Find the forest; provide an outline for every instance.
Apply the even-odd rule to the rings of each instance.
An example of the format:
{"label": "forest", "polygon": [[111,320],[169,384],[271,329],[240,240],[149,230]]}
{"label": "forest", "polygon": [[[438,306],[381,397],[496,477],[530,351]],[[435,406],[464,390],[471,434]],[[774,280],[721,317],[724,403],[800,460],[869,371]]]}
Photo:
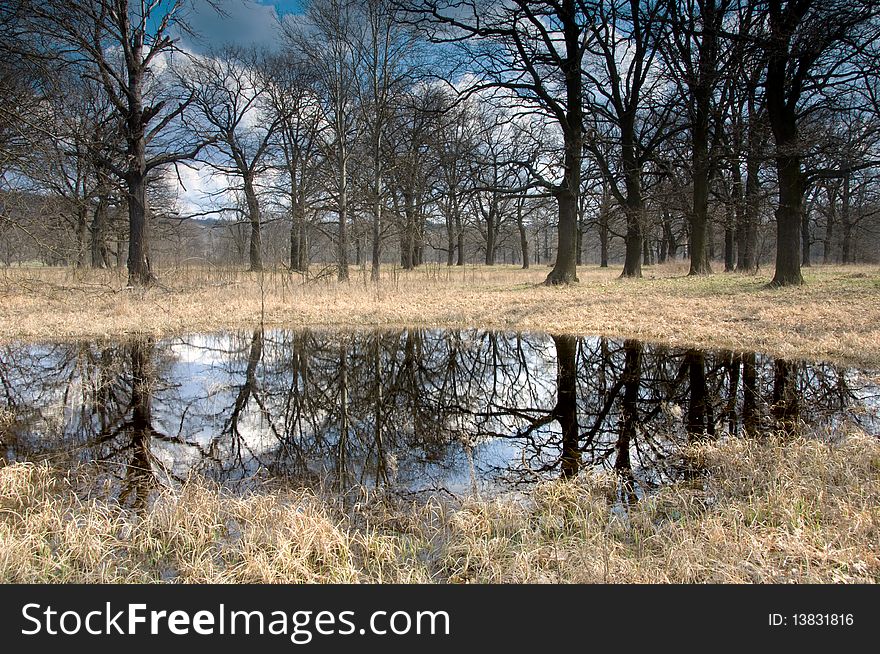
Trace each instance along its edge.
{"label": "forest", "polygon": [[878,74],[878,7],[871,1],[624,0],[552,2],[403,2],[399,0],[316,0],[278,18],[272,32],[251,44],[195,33],[188,22],[194,11],[225,11],[221,3],[94,1],[38,2],[13,0],[2,7],[0,94],[0,245],[5,266],[125,267],[130,285],[150,285],[161,268],[184,262],[297,272],[333,267],[338,280],[348,280],[350,267],[366,266],[375,282],[383,265],[409,270],[424,264],[552,265],[547,284],[575,283],[578,264],[621,265],[624,277],[640,277],[644,266],[684,260],[691,275],[773,268],[772,285],[802,284],[802,268],[815,264],[877,262],[880,84]]}

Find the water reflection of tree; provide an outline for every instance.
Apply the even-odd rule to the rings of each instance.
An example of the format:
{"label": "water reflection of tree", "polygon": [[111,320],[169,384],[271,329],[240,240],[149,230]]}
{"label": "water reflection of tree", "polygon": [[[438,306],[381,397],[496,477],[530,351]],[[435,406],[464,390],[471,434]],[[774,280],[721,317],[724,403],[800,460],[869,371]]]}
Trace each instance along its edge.
{"label": "water reflection of tree", "polygon": [[[150,342],[58,345],[10,348],[0,352],[0,383],[8,407],[27,418],[11,450],[24,457],[61,451],[80,459],[114,462],[132,483],[155,474],[161,457],[179,474],[194,467],[221,480],[251,477],[261,471],[303,479],[330,477],[342,487],[367,483],[424,486],[425,480],[463,471],[472,459],[479,475],[521,481],[554,475],[572,477],[586,467],[602,466],[617,471],[628,496],[677,475],[672,456],[684,443],[726,435],[750,434],[835,419],[861,393],[842,370],[828,365],[775,361],[753,354],[713,353],[594,338],[494,333],[481,330],[415,330],[343,333],[259,329],[252,332]],[[160,458],[154,452],[157,441],[163,445]]]}

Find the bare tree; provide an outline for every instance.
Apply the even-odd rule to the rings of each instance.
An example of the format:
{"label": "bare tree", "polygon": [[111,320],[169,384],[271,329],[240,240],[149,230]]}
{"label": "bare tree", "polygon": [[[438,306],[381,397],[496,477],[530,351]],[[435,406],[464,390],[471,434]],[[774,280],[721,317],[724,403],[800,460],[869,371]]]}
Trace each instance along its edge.
{"label": "bare tree", "polygon": [[405,3],[411,14],[423,24],[432,23],[441,28],[432,34],[436,42],[458,44],[463,68],[475,76],[476,82],[468,91],[474,94],[482,89],[496,89],[498,102],[507,102],[512,98],[545,115],[557,126],[562,137],[560,182],[553,182],[540,175],[535,175],[535,183],[545,187],[555,196],[558,206],[558,244],[556,261],[545,282],[552,285],[577,282],[576,259],[577,214],[584,140],[584,80],[582,66],[585,50],[592,37],[591,27],[595,19],[595,10],[591,3],[580,0],[561,0],[557,2],[539,2],[519,0],[503,3],[483,1],[466,3],[453,0],[417,0]]}
{"label": "bare tree", "polygon": [[804,114],[815,109],[815,104],[840,91],[842,86],[861,81],[863,76],[857,65],[861,50],[880,36],[876,19],[880,12],[880,5],[870,0],[767,0],[764,30],[757,35],[767,59],[765,87],[768,116],[776,147],[775,156],[778,186],[776,267],[771,286],[799,285],[803,283],[800,248],[805,189],[803,170],[804,149],[800,129]]}
{"label": "bare tree", "polygon": [[383,207],[387,202],[385,141],[389,136],[387,132],[401,95],[414,76],[414,61],[417,48],[416,33],[404,27],[395,17],[396,9],[390,0],[362,0],[359,8],[364,28],[354,42],[362,72],[361,84],[357,85],[370,167],[370,179],[367,193],[372,219],[371,278],[374,282],[379,280],[383,233]]}
{"label": "bare tree", "polygon": [[725,42],[722,32],[732,0],[669,0],[667,7],[667,20],[669,39],[661,40],[669,46],[663,49],[667,66],[674,79],[680,86],[680,92],[688,112],[690,135],[692,200],[689,214],[690,230],[690,275],[698,275],[712,273],[706,242],[710,188],[713,176],[717,172],[718,154],[723,128],[720,120],[724,114],[712,106],[724,101],[717,96],[725,79],[722,63]]}
{"label": "bare tree", "polygon": [[[623,277],[640,277],[643,254],[644,201],[643,178],[644,165],[667,134],[667,125],[673,106],[663,95],[663,81],[656,71],[659,43],[659,29],[665,4],[660,0],[601,0],[594,3],[596,15],[589,27],[592,37],[587,48],[585,79],[590,83],[584,99],[588,100],[593,127],[586,146],[598,163],[615,198],[621,207],[626,219],[626,244]],[[613,147],[608,147],[606,140],[611,140]]]}
{"label": "bare tree", "polygon": [[282,160],[277,166],[283,177],[285,186],[279,193],[287,196],[291,216],[290,247],[290,268],[295,271],[306,272],[309,264],[308,247],[308,217],[315,201],[320,171],[324,163],[318,141],[321,124],[320,102],[315,90],[315,81],[296,53],[287,53],[269,57],[262,63],[267,79],[269,109],[278,120],[276,139]]}
{"label": "bare tree", "polygon": [[268,169],[267,154],[282,118],[265,110],[268,100],[267,83],[259,67],[256,55],[230,46],[220,51],[203,57],[193,57],[180,74],[181,83],[188,89],[196,112],[186,120],[200,140],[214,144],[204,161],[215,171],[240,180],[250,229],[249,254],[249,271],[263,270],[262,241],[262,219],[258,188],[259,178]]}
{"label": "bare tree", "polygon": [[152,171],[195,156],[204,144],[183,143],[183,147],[175,147],[165,138],[188,106],[189,100],[176,94],[174,89],[163,83],[161,72],[169,55],[177,50],[172,33],[175,28],[187,29],[181,19],[189,0],[171,0],[167,2],[140,0],[47,0],[31,7],[32,28],[46,39],[69,49],[68,64],[81,67],[84,75],[92,77],[99,82],[121,120],[123,146],[120,158],[106,157],[101,162],[125,184],[129,218],[129,245],[128,262],[129,284],[143,286],[152,284],[156,278],[150,262],[150,224],[147,200],[147,179]]}
{"label": "bare tree", "polygon": [[339,281],[347,281],[349,277],[348,250],[349,245],[348,230],[350,218],[351,162],[354,152],[354,146],[363,124],[358,120],[357,99],[357,87],[359,71],[359,59],[352,44],[354,31],[358,28],[353,0],[315,0],[308,5],[305,23],[287,27],[287,37],[312,68],[319,90],[324,126],[322,141],[329,161],[333,165],[332,196],[333,208],[338,218],[338,230],[336,236],[336,257]]}

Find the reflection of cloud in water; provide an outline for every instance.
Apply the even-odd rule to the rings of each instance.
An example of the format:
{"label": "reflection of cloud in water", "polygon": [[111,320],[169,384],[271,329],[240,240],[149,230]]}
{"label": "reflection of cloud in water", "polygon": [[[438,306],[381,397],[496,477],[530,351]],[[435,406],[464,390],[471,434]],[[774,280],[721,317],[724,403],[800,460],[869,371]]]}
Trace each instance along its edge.
{"label": "reflection of cloud in water", "polygon": [[385,485],[411,492],[443,488],[455,493],[480,492],[596,468],[613,470],[633,497],[687,473],[677,455],[682,446],[695,440],[740,436],[806,424],[814,433],[854,423],[878,435],[878,386],[869,374],[818,363],[787,362],[756,355],[676,349],[629,341],[461,330],[330,332],[275,330],[196,335],[156,342],[59,344],[7,346],[0,361],[8,402],[20,417],[15,439],[6,444],[10,460],[47,455],[81,461],[97,460],[118,474],[136,464],[179,479],[194,471],[227,483],[259,476],[305,481],[328,480],[348,489],[356,484]]}

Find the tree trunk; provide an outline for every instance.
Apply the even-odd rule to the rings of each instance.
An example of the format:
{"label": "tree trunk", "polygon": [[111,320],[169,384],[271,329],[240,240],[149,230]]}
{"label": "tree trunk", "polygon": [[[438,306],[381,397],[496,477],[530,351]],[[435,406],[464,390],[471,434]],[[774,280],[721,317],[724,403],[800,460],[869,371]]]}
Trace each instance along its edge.
{"label": "tree trunk", "polygon": [[520,247],[522,259],[522,269],[528,269],[530,265],[529,256],[530,258],[527,233],[523,218],[523,211],[522,202],[520,201],[517,205],[517,223],[520,239]]}
{"label": "tree trunk", "polygon": [[801,150],[796,109],[800,88],[786,84],[790,66],[788,25],[779,23],[780,19],[771,12],[770,24],[774,45],[769,53],[766,76],[766,99],[767,113],[774,138],[778,188],[778,205],[776,211],[777,232],[775,273],[770,285],[775,287],[804,284],[801,269],[801,229],[803,218],[803,201],[804,189],[801,165]]}
{"label": "tree trunk", "polygon": [[146,186],[146,176],[141,170],[133,170],[128,173],[127,185],[128,197],[129,225],[128,279],[129,286],[151,286],[156,280],[151,269],[149,249],[149,227],[147,215]]}
{"label": "tree trunk", "polygon": [[777,250],[775,274],[771,286],[801,285],[804,281],[801,272],[801,226],[803,218],[802,199],[802,180],[799,154],[787,154],[788,150],[797,146],[795,142],[789,143],[784,142],[780,148],[782,152],[777,155],[777,172],[779,188],[779,205],[776,211],[777,233]]}
{"label": "tree trunk", "polygon": [[305,201],[302,197],[295,199],[292,203],[292,211],[293,217],[290,235],[290,266],[292,270],[299,272],[306,272],[308,269],[308,258],[307,253],[308,243],[306,230],[305,213]]}
{"label": "tree trunk", "polygon": [[[615,449],[615,459],[614,468],[616,473],[620,476],[625,488],[632,490],[633,478],[630,450],[633,442],[637,438],[639,422],[638,408],[642,378],[642,369],[643,347],[640,341],[632,340],[626,340],[624,344],[625,360],[621,381],[623,385],[623,391],[621,403],[620,429]],[[628,492],[628,496],[633,499],[634,493]],[[607,356],[603,356],[604,361],[608,361]],[[603,350],[606,345],[603,340]]]}
{"label": "tree trunk", "polygon": [[758,388],[756,362],[756,353],[741,354],[741,359],[743,370],[743,428],[746,436],[753,436],[757,434],[760,422],[758,411]]}
{"label": "tree trunk", "polygon": [[347,282],[349,278],[348,249],[348,184],[347,153],[344,146],[339,154],[340,160],[337,173],[338,173],[337,185],[338,193],[338,229],[337,252],[337,277],[339,282]]}
{"label": "tree trunk", "polygon": [[724,244],[725,272],[731,272],[735,270],[736,262],[735,218],[733,205],[728,203],[726,210],[725,239]]}
{"label": "tree trunk", "polygon": [[689,388],[689,399],[686,420],[686,428],[691,438],[695,440],[701,440],[714,433],[714,424],[709,412],[709,404],[705,373],[705,357],[702,352],[695,350],[689,350],[685,356],[685,364],[688,368]]}
{"label": "tree trunk", "polygon": [[108,246],[106,242],[108,222],[109,196],[109,180],[107,174],[103,169],[99,168],[97,172],[97,202],[90,230],[90,241],[91,263],[94,268],[106,268],[110,267]]}
{"label": "tree trunk", "polygon": [[413,194],[404,194],[404,203],[405,227],[401,239],[401,265],[404,270],[410,270],[414,268],[415,264],[414,256],[415,246],[415,202]]}
{"label": "tree trunk", "polygon": [[583,135],[583,73],[582,69],[583,51],[581,45],[580,30],[575,19],[576,12],[574,0],[565,0],[561,4],[563,19],[562,33],[566,54],[562,67],[565,80],[566,103],[567,113],[561,123],[564,145],[564,181],[555,191],[558,207],[557,250],[555,265],[544,282],[549,285],[569,284],[578,282],[576,263],[576,237],[584,142]]}
{"label": "tree trunk", "polygon": [[641,172],[636,153],[634,115],[629,114],[621,122],[622,146],[622,159],[625,185],[626,189],[626,200],[624,208],[627,226],[625,240],[625,258],[623,271],[620,277],[631,278],[640,278],[642,274],[641,266],[642,258],[642,242],[643,238],[642,213],[643,207],[641,189]]}
{"label": "tree trunk", "polygon": [[734,229],[728,225],[725,229],[725,245],[724,249],[725,263],[725,272],[731,272],[735,270],[736,266],[736,259]]}
{"label": "tree trunk", "polygon": [[381,255],[382,206],[383,185],[382,180],[382,173],[380,157],[380,137],[377,132],[374,143],[373,164],[373,181],[374,185],[373,200],[372,248],[371,259],[371,281],[378,282],[380,277]]}
{"label": "tree trunk", "polygon": [[77,211],[77,233],[76,254],[74,264],[75,267],[81,267],[85,265],[89,242],[89,223],[88,216],[89,206],[87,202],[83,201]]}
{"label": "tree trunk", "polygon": [[456,210],[455,217],[455,230],[458,243],[455,248],[458,252],[458,257],[455,261],[456,266],[464,266],[464,228],[461,223],[461,212]]}
{"label": "tree trunk", "polygon": [[836,220],[836,189],[829,185],[828,190],[828,212],[826,220],[826,224],[825,233],[823,241],[823,264],[829,264],[831,260],[831,253],[834,231],[834,224]]}
{"label": "tree trunk", "polygon": [[690,266],[689,275],[705,275],[712,273],[707,247],[708,202],[710,178],[709,165],[708,128],[708,99],[697,99],[697,119],[692,129],[693,203],[690,219]]}
{"label": "tree trunk", "polygon": [[447,254],[446,265],[450,267],[454,265],[455,261],[455,249],[456,245],[455,224],[452,216],[447,214],[446,218],[447,238]]}
{"label": "tree trunk", "polygon": [[604,209],[603,210],[600,216],[599,230],[600,250],[600,268],[607,268],[609,264],[609,218],[608,211]]}
{"label": "tree trunk", "polygon": [[495,265],[496,247],[496,225],[497,217],[495,207],[491,207],[487,213],[486,230],[486,240],[485,265],[490,266]]}
{"label": "tree trunk", "polygon": [[811,239],[809,215],[809,211],[804,211],[801,224],[801,247],[802,259],[801,263],[802,267],[811,267]]}
{"label": "tree trunk", "polygon": [[850,180],[850,174],[848,173],[844,176],[843,201],[841,220],[842,231],[841,254],[841,263],[846,264],[850,263],[851,242],[852,226],[850,218],[851,201]]}
{"label": "tree trunk", "polygon": [[261,220],[259,203],[254,186],[254,179],[250,174],[246,174],[243,179],[244,191],[247,205],[250,227],[249,250],[249,271],[254,272],[263,271]]}

